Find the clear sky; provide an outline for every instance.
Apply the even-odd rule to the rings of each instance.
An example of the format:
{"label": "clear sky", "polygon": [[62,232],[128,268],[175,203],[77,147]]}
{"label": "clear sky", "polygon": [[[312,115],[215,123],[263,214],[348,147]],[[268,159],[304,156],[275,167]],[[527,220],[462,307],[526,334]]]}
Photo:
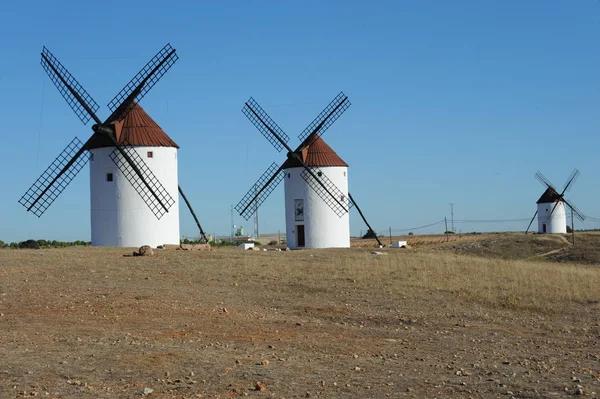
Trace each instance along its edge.
{"label": "clear sky", "polygon": [[[530,219],[543,188],[532,176],[539,169],[559,187],[576,166],[582,173],[568,197],[587,215],[600,217],[599,153],[600,145],[600,2],[596,0],[560,1],[535,0],[371,1],[147,1],[4,2],[0,9],[0,112],[2,191],[0,198],[0,240],[13,241],[35,238],[65,240],[90,239],[89,172],[87,166],[39,220],[16,202],[75,135],[85,142],[92,130],[83,126],[44,73],[39,63],[42,46],[46,45],[101,105],[100,118],[108,116],[107,103],[166,42],[172,43],[181,58],[144,99],[141,105],[179,145],[179,180],[207,231],[229,234],[231,209],[271,163],[284,160],[240,112],[244,102],[252,95],[297,144],[297,134],[343,89],[353,104],[323,137],[349,165],[349,189],[377,231],[426,225],[449,216],[452,202],[456,220]],[[283,186],[261,206],[261,232],[284,231]],[[527,223],[457,223],[457,231],[523,230]],[[198,236],[189,212],[181,207],[181,234]],[[352,210],[351,230],[354,235],[367,228]],[[234,223],[251,231],[251,223],[236,215]],[[443,226],[438,225],[418,232],[442,232]],[[600,228],[599,221],[587,221],[582,227]]]}

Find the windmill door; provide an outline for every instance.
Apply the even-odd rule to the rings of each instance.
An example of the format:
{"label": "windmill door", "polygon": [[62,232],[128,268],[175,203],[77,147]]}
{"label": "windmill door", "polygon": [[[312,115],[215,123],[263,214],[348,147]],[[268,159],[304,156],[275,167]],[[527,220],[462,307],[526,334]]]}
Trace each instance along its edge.
{"label": "windmill door", "polygon": [[297,246],[300,247],[304,247],[305,245],[305,234],[304,225],[298,225],[296,226],[297,232]]}
{"label": "windmill door", "polygon": [[547,233],[547,229],[546,224],[544,224],[542,225],[543,233]]}

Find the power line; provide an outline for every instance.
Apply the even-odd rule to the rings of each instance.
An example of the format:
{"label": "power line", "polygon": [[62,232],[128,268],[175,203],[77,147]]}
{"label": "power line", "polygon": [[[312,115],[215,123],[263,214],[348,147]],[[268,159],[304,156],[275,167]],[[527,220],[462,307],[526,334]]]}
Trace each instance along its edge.
{"label": "power line", "polygon": [[[513,223],[528,222],[531,218],[509,218],[505,219],[468,219],[454,220],[454,222],[459,223],[465,224],[472,223]],[[421,226],[414,227],[408,228],[400,228],[396,229],[392,228],[379,229],[378,231],[390,231],[394,233],[409,231],[419,230],[438,225],[442,224],[446,221],[443,218],[442,220]],[[585,220],[587,222],[600,223],[600,218],[597,217],[587,216]]]}
{"label": "power line", "polygon": [[391,229],[392,232],[397,232],[406,231],[423,229],[429,227],[434,226],[439,224],[444,223],[444,219],[441,220],[427,225],[422,226],[409,228],[401,229]]}
{"label": "power line", "polygon": [[517,222],[528,221],[531,219],[527,218],[517,218],[513,219],[491,219],[487,220],[481,219],[473,219],[455,220],[455,222],[464,223],[494,223],[513,222]]}

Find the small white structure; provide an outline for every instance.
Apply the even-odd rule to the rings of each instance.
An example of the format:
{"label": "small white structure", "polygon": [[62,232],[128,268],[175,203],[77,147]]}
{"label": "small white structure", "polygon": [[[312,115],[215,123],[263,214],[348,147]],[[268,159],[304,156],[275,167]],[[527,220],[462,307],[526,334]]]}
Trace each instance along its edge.
{"label": "small white structure", "polygon": [[392,242],[391,248],[401,248],[406,247],[407,243],[407,241],[397,241],[393,243]]}
{"label": "small white structure", "polygon": [[562,234],[567,232],[567,221],[565,205],[560,196],[555,190],[549,187],[542,195],[537,202],[538,218],[538,233]]}
{"label": "small white structure", "polygon": [[[346,213],[340,217],[335,213],[321,196],[314,191],[300,175],[305,170],[299,162],[291,157],[281,166],[284,172],[286,227],[287,246],[291,249],[316,248],[330,248],[335,247],[350,248],[350,240],[349,214]],[[312,143],[301,150],[303,161],[310,167],[318,167],[320,173],[324,174],[342,193],[348,193],[348,165],[319,136],[306,142]],[[338,199],[341,203],[348,207],[347,194]]]}
{"label": "small white structure", "polygon": [[239,250],[248,250],[254,248],[255,244],[253,243],[243,243],[237,246],[238,251]]}
{"label": "small white structure", "polygon": [[91,213],[91,245],[98,246],[138,247],[144,245],[156,246],[166,244],[178,245],[180,241],[179,224],[178,167],[177,155],[178,146],[140,106],[136,105],[123,120],[115,125],[117,141],[131,144],[149,168],[175,201],[167,213],[158,219],[135,189],[111,159],[109,155],[115,148],[109,139],[101,137],[92,142],[89,148],[91,154],[90,167]]}

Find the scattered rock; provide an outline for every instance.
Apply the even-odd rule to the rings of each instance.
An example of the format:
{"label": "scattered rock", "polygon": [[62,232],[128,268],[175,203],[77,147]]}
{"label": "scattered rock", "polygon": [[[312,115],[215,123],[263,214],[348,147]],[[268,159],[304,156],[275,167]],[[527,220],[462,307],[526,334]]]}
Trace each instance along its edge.
{"label": "scattered rock", "polygon": [[378,255],[378,256],[383,255],[387,255],[387,253],[379,251],[371,251],[371,254]]}
{"label": "scattered rock", "polygon": [[263,392],[267,390],[266,386],[260,382],[256,382],[255,386],[255,390]]}
{"label": "scattered rock", "polygon": [[134,251],[133,256],[150,256],[154,255],[153,248],[148,245],[144,245],[139,248],[138,252],[135,252]]}
{"label": "scattered rock", "polygon": [[143,391],[143,395],[146,396],[154,392],[155,391],[151,388],[147,387],[145,387]]}
{"label": "scattered rock", "polygon": [[269,363],[269,361],[265,359],[261,361],[260,364],[263,365],[268,365]]}

